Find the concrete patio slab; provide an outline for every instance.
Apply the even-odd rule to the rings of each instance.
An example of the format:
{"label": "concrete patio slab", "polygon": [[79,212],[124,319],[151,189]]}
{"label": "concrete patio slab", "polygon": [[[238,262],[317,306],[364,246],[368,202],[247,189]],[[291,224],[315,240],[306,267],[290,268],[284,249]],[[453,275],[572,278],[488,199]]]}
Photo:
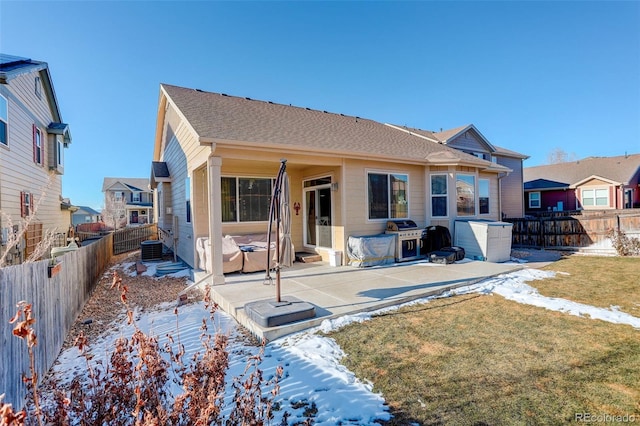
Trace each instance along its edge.
{"label": "concrete patio slab", "polygon": [[312,305],[315,309],[315,317],[272,327],[266,327],[255,322],[245,309],[245,305],[273,301],[276,297],[274,285],[265,285],[265,271],[248,274],[236,273],[225,276],[226,284],[212,287],[210,296],[224,311],[234,316],[239,323],[253,333],[256,337],[272,340],[299,331],[317,326],[324,320],[355,313],[375,310],[443,292],[450,289],[474,283],[484,279],[524,268],[526,264],[514,263],[493,263],[465,260],[447,265],[440,265],[421,261],[365,268],[357,268],[349,266],[333,267],[326,262],[298,263],[281,271],[281,298],[293,297]]}

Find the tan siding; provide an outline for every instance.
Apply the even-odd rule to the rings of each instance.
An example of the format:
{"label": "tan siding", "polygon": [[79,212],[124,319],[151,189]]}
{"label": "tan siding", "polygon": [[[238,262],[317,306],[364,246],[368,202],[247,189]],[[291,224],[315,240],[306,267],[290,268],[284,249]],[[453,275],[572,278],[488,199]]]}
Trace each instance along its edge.
{"label": "tan siding", "polygon": [[[193,225],[197,215],[201,215],[203,211],[196,211],[196,191],[198,180],[192,174],[205,163],[210,151],[208,147],[200,145],[195,136],[188,126],[180,120],[179,116],[175,111],[173,105],[170,105],[166,112],[167,126],[164,131],[166,136],[174,136],[166,144],[160,160],[167,162],[172,179],[170,199],[173,207],[173,216],[178,218],[178,231],[177,255],[191,266],[195,266],[195,245],[197,236],[201,234],[205,236],[208,231],[200,228],[196,234]],[[185,182],[187,177],[191,178],[192,223],[186,223],[186,207]],[[205,227],[209,224],[201,224]]]}
{"label": "tan siding", "polygon": [[[0,175],[1,191],[0,195],[1,209],[4,213],[11,216],[14,223],[20,220],[20,192],[25,191],[33,193],[35,201],[39,203],[35,220],[42,223],[45,230],[55,228],[60,232],[66,232],[70,224],[70,213],[60,209],[60,200],[62,189],[61,178],[58,174],[50,176],[48,165],[49,149],[49,139],[46,129],[53,119],[53,115],[50,109],[44,91],[40,100],[35,94],[34,78],[39,74],[30,73],[12,79],[9,83],[0,87],[1,94],[8,100],[8,118],[9,144],[8,149],[0,146]],[[33,163],[33,123],[42,131],[43,153],[42,151],[43,166]]]}
{"label": "tan siding", "polygon": [[610,186],[610,183],[602,180],[600,179],[595,178],[585,182],[580,186],[589,186],[606,187]]}
{"label": "tan siding", "polygon": [[346,202],[345,211],[346,216],[345,225],[345,238],[351,235],[368,235],[384,232],[386,225],[386,220],[372,221],[368,220],[367,189],[367,171],[409,174],[409,218],[415,221],[419,227],[424,227],[426,218],[424,212],[425,199],[424,176],[424,168],[420,166],[412,166],[394,163],[367,162],[354,160],[346,161],[345,177],[346,181],[340,188],[345,191]]}
{"label": "tan siding", "polygon": [[516,218],[524,216],[523,174],[522,163],[522,159],[517,159],[505,157],[498,157],[498,164],[503,165],[513,170],[510,174],[502,178],[500,183],[501,187],[502,206],[501,213],[507,217]]}

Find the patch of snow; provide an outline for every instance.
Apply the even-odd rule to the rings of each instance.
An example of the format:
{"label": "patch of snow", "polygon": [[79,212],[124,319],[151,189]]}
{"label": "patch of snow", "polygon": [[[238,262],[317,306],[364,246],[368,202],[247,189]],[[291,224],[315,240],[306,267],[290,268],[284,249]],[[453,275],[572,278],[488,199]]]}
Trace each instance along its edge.
{"label": "patch of snow", "polygon": [[[372,312],[360,313],[323,321],[320,326],[275,340],[266,346],[260,367],[267,378],[273,376],[278,366],[284,367],[284,376],[280,382],[280,392],[276,398],[282,408],[275,413],[273,424],[280,424],[285,411],[290,414],[289,423],[304,422],[302,402],[316,405],[317,413],[313,420],[315,425],[351,424],[364,426],[378,424],[376,420],[389,420],[391,416],[383,396],[373,391],[372,384],[360,380],[340,362],[345,354],[335,341],[318,333],[327,333],[353,323],[361,323],[379,314],[396,310],[403,306],[425,304],[436,298],[475,293],[491,295],[496,294],[510,300],[582,317],[629,325],[640,329],[640,319],[622,312],[615,306],[605,309],[578,303],[569,300],[543,296],[527,282],[554,277],[555,272],[532,269],[525,269],[479,282],[475,284],[450,290],[441,295],[422,298],[397,306],[389,307]],[[190,359],[192,354],[202,349],[200,341],[202,319],[210,317],[202,302],[178,307],[178,319],[174,313],[174,303],[169,303],[149,312],[134,313],[139,329],[158,337],[161,346],[167,341],[166,335],[171,334],[175,341],[183,344],[187,353],[183,359]],[[216,311],[212,333],[216,331],[229,336],[230,368],[228,378],[242,374],[248,357],[258,353],[258,348],[245,342],[234,319],[223,311]],[[61,381],[69,380],[77,374],[86,374],[86,364],[75,347],[60,354],[53,371]],[[93,361],[104,360],[113,347],[116,337],[132,335],[133,327],[122,324],[116,330],[90,345],[89,350],[95,357]],[[155,266],[148,263],[145,275],[155,275]],[[176,396],[181,392],[175,385],[170,391]],[[232,387],[229,382],[227,398],[231,398]]]}

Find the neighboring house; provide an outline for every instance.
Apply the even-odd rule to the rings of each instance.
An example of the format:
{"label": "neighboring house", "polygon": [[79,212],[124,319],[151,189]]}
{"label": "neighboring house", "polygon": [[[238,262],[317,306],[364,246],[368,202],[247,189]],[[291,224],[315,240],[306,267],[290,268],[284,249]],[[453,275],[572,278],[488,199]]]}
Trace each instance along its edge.
{"label": "neighboring house", "polygon": [[149,186],[149,179],[145,178],[120,178],[106,177],[103,181],[103,185],[102,190],[105,195],[105,204],[102,213],[103,219],[107,225],[117,228],[124,226],[132,226],[153,223],[153,194]]}
{"label": "neighboring house", "polygon": [[506,167],[512,171],[501,174],[499,179],[500,205],[500,212],[502,217],[520,217],[524,216],[523,191],[523,161],[529,157],[525,155],[491,144],[478,130],[472,123],[454,129],[436,132],[397,126],[396,127],[402,130],[420,135],[433,142],[443,144],[470,154]]}
{"label": "neighboring house", "polygon": [[349,237],[384,233],[388,220],[411,219],[419,226],[443,225],[452,230],[457,217],[501,220],[500,180],[512,169],[430,140],[421,135],[367,119],[161,84],[150,186],[156,189],[156,212],[159,228],[171,233],[176,241],[174,249],[179,257],[191,266],[196,266],[196,242],[201,236],[210,238],[212,256],[208,256],[215,283],[222,283],[222,239],[225,234],[235,235],[266,231],[272,186],[282,158],[286,159],[291,191],[292,223],[291,237],[296,250],[317,253],[327,260],[333,250],[345,252]]}
{"label": "neighboring house", "polygon": [[611,157],[589,157],[581,160],[542,166],[524,168],[524,198],[526,213],[531,214],[550,211],[579,210],[598,210],[640,208],[640,154]]}
{"label": "neighboring house", "polygon": [[100,221],[100,213],[90,207],[86,206],[78,206],[78,210],[72,214],[72,224],[75,226],[79,224],[90,223],[96,223]]}
{"label": "neighboring house", "polygon": [[23,241],[11,251],[7,258],[7,263],[20,263],[30,255],[47,232],[58,234],[58,240],[65,242],[71,223],[71,213],[74,209],[69,200],[62,197],[62,175],[64,171],[64,151],[72,141],[68,124],[63,122],[47,63],[0,53],[0,211],[0,253],[4,248],[10,233],[17,231],[24,219],[32,216]]}

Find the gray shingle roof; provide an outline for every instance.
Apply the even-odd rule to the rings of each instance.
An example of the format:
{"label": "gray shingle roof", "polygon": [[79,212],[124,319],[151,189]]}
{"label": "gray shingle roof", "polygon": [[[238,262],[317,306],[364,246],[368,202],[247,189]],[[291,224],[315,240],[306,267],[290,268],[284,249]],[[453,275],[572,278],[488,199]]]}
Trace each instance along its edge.
{"label": "gray shingle roof", "polygon": [[424,139],[369,119],[250,99],[162,84],[161,88],[180,110],[200,137],[213,140],[217,143],[247,143],[253,146],[268,146],[356,157],[368,156],[424,163],[428,162],[427,157],[446,152],[450,159],[449,163],[476,164],[480,166],[493,167],[490,163],[446,146],[433,143]]}
{"label": "gray shingle roof", "polygon": [[535,179],[537,180],[529,181],[524,183],[524,190],[528,190],[555,189],[559,189],[568,188],[570,184],[543,179]]}
{"label": "gray shingle roof", "polygon": [[[411,128],[404,126],[395,126],[424,137],[436,143],[446,144],[452,141],[450,140],[464,130],[469,128],[476,127],[470,124],[451,129],[438,132],[415,128]],[[521,153],[497,146],[498,145],[490,144],[494,149],[493,154],[509,157],[525,159],[530,157]]]}
{"label": "gray shingle roof", "polygon": [[78,209],[77,213],[82,214],[99,215],[100,213],[88,206],[77,206],[79,210]]}
{"label": "gray shingle roof", "polygon": [[105,177],[103,181],[102,192],[104,192],[117,183],[120,183],[128,187],[133,191],[138,190],[148,192],[149,190],[149,179],[145,178],[123,178],[109,177]]}
{"label": "gray shingle roof", "polygon": [[576,161],[542,166],[531,167],[527,167],[523,169],[524,182],[529,182],[541,179],[565,183],[571,185],[581,181],[591,176],[597,176],[605,178],[618,183],[627,183],[633,177],[640,167],[640,154],[631,154],[633,155],[610,157],[590,157]]}

